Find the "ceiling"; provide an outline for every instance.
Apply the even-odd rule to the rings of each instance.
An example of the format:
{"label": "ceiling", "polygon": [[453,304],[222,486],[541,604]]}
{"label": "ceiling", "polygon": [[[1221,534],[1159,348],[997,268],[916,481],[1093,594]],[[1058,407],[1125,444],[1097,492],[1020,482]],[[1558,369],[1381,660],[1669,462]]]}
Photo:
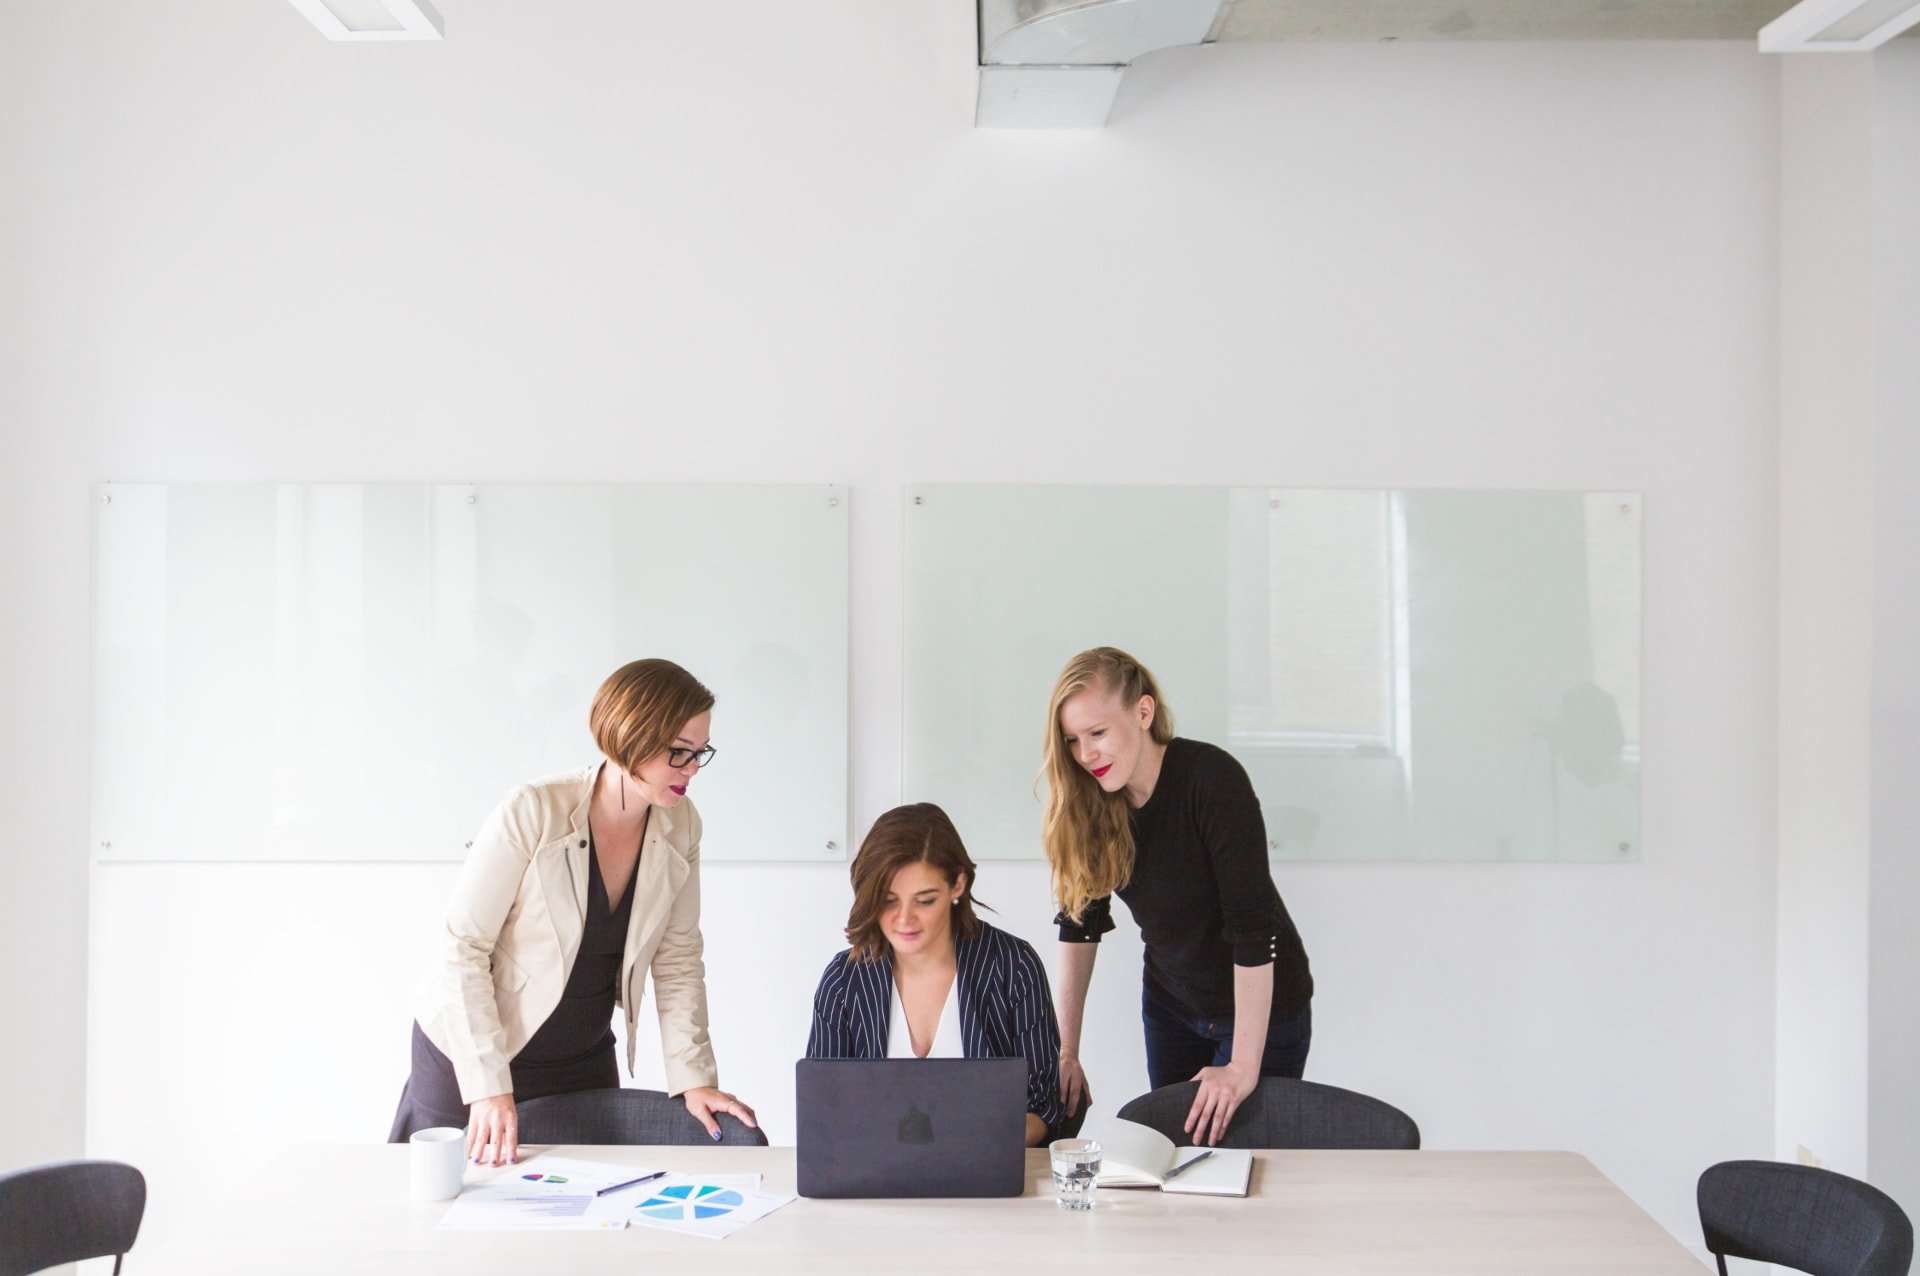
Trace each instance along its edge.
{"label": "ceiling", "polygon": [[1228,0],[1213,37],[1225,41],[1412,41],[1753,39],[1762,27],[1792,6],[1793,0]]}

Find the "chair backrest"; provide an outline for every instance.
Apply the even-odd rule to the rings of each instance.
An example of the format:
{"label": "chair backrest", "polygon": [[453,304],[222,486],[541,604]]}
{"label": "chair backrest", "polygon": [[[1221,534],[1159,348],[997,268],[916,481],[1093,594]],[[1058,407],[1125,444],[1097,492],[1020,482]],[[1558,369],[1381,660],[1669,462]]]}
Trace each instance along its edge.
{"label": "chair backrest", "polygon": [[717,1145],[681,1100],[657,1091],[626,1088],[605,1088],[534,1098],[517,1104],[519,1141],[526,1144],[766,1146],[768,1141],[762,1130],[748,1127],[730,1115],[722,1114],[715,1118],[723,1133]]}
{"label": "chair backrest", "polygon": [[1719,1258],[1723,1275],[1727,1256],[1781,1265],[1818,1276],[1907,1276],[1913,1255],[1914,1231],[1906,1214],[1890,1197],[1868,1184],[1828,1170],[1771,1161],[1729,1161],[1712,1166],[1699,1177],[1697,1200],[1706,1247]]}
{"label": "chair backrest", "polygon": [[[1412,1150],[1420,1148],[1419,1126],[1405,1113],[1378,1099],[1332,1086],[1269,1076],[1263,1079],[1236,1112],[1220,1146],[1253,1149],[1349,1149]],[[1192,1142],[1181,1128],[1193,1105],[1199,1083],[1192,1080],[1157,1089],[1128,1102],[1117,1114],[1123,1119],[1152,1127],[1180,1146]]]}
{"label": "chair backrest", "polygon": [[144,1176],[133,1166],[111,1161],[69,1161],[0,1174],[0,1276],[21,1276],[55,1266],[99,1257],[124,1255],[135,1243],[147,1201]]}

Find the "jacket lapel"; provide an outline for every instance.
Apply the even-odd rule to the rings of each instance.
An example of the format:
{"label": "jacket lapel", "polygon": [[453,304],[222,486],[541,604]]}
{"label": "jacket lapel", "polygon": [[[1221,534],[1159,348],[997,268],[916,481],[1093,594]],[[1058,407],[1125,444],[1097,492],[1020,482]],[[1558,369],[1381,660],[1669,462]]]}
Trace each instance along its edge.
{"label": "jacket lapel", "polygon": [[568,829],[560,838],[542,845],[536,853],[536,870],[540,880],[554,934],[569,970],[578,950],[584,928],[588,888],[587,873],[593,864],[589,844],[589,804],[599,769],[595,765],[583,774],[581,792],[569,815]]}
{"label": "jacket lapel", "polygon": [[863,1019],[868,1038],[863,1044],[866,1053],[857,1053],[856,1057],[879,1059],[887,1058],[890,1041],[891,1005],[894,986],[893,966],[890,950],[874,962],[855,963],[856,979],[861,981],[860,993],[878,1012]]}
{"label": "jacket lapel", "polygon": [[980,1039],[975,987],[981,955],[981,946],[977,938],[971,940],[955,936],[956,970],[955,985],[951,995],[958,998],[963,1053],[971,1054],[970,1044]]}
{"label": "jacket lapel", "polygon": [[668,835],[675,824],[669,811],[656,806],[651,810],[639,860],[629,889],[634,895],[623,964],[621,986],[625,988],[636,954],[644,944],[664,926],[676,895],[692,870],[684,856],[675,849]]}

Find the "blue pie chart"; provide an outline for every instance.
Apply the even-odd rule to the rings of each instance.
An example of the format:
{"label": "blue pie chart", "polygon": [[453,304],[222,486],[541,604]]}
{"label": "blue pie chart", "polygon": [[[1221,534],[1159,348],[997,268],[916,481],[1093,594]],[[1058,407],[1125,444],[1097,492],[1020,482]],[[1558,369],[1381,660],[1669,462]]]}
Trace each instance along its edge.
{"label": "blue pie chart", "polygon": [[665,1187],[636,1207],[636,1212],[651,1218],[672,1222],[718,1218],[729,1214],[745,1202],[738,1191],[711,1184],[685,1184]]}

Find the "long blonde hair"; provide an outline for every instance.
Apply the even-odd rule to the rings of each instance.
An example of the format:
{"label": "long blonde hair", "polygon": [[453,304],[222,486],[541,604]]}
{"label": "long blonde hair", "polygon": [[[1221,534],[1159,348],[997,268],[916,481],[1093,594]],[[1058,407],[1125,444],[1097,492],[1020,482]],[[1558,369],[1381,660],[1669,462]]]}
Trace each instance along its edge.
{"label": "long blonde hair", "polygon": [[1152,699],[1155,707],[1149,737],[1162,747],[1173,739],[1172,716],[1150,671],[1123,650],[1101,646],[1076,655],[1059,674],[1049,701],[1041,778],[1047,789],[1042,842],[1050,865],[1053,891],[1063,912],[1077,923],[1091,900],[1111,894],[1130,879],[1135,852],[1125,792],[1107,793],[1074,759],[1065,742],[1059,714],[1067,700],[1085,690],[1100,689],[1117,695],[1122,706],[1130,712],[1143,695]]}

